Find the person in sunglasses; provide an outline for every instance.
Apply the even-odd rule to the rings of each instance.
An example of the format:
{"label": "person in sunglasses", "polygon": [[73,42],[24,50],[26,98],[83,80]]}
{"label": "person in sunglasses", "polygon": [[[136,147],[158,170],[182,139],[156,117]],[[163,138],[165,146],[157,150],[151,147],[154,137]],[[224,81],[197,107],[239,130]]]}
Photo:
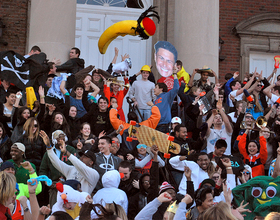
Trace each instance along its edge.
{"label": "person in sunglasses", "polygon": [[[150,169],[152,165],[153,158],[155,153],[156,146],[152,146],[151,148],[147,149],[147,146],[144,144],[138,144],[134,149],[132,152],[133,157],[134,155],[135,161],[135,169],[139,171],[139,172],[143,174],[146,173],[150,173]],[[157,156],[157,158],[159,162],[159,167],[163,167],[165,166],[165,162],[162,160],[160,156]]]}
{"label": "person in sunglasses", "polygon": [[239,183],[237,184],[242,184],[247,182],[251,179],[253,178],[252,175],[252,169],[249,165],[245,164],[244,166],[244,170],[242,171],[241,172],[241,176],[238,176],[239,180]]}
{"label": "person in sunglasses", "polygon": [[37,119],[33,117],[32,117],[27,120],[23,126],[23,135],[21,135],[17,141],[17,142],[22,143],[25,147],[25,152],[26,160],[30,161],[32,163],[36,166],[36,170],[39,170],[41,162],[45,152],[45,145],[42,138],[39,136],[40,126],[39,128],[39,123]]}

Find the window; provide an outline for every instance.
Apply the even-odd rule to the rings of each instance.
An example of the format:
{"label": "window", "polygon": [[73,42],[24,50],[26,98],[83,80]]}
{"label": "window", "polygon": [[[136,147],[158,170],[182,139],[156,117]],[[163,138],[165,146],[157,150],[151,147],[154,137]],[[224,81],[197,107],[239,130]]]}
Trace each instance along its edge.
{"label": "window", "polygon": [[137,8],[142,8],[144,7],[142,1],[140,0],[77,0],[77,4],[85,4],[92,5],[105,6],[120,7]]}

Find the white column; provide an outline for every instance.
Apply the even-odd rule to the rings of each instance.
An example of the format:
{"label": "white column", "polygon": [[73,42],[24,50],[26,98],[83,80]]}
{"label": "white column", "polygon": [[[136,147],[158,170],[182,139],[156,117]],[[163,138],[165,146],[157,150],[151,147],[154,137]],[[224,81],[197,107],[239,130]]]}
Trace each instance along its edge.
{"label": "white column", "polygon": [[[188,73],[192,74],[193,69],[198,68],[202,68],[204,64],[208,66],[218,74],[219,64],[219,55],[218,51],[219,47],[219,0],[197,0],[193,1],[185,0],[175,0],[175,21],[174,44],[178,52],[178,59],[182,61],[185,69]],[[198,73],[196,77],[201,77]]]}
{"label": "white column", "polygon": [[27,41],[27,51],[29,52],[32,46],[36,45],[40,47],[42,51],[46,53],[49,60],[53,59],[54,57],[58,59],[58,58],[63,62],[69,59],[69,52],[71,48],[75,46],[75,37],[76,15],[76,0],[31,0],[30,8],[29,13],[29,27]]}

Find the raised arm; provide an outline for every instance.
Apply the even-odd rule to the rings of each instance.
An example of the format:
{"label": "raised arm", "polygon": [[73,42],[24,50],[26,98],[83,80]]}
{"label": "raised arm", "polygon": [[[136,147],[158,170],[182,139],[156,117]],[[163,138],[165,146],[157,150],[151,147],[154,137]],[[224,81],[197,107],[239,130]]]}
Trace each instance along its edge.
{"label": "raised arm", "polygon": [[212,72],[215,78],[215,84],[218,84],[219,82],[218,78],[216,73],[212,70]]}
{"label": "raised arm", "polygon": [[[242,135],[238,144],[239,151],[243,156],[245,158],[249,155],[248,154],[246,148],[246,143],[247,135],[249,131],[248,128],[243,135]],[[245,159],[243,160],[245,161]]]}
{"label": "raised arm", "polygon": [[115,54],[113,60],[112,59],[112,64],[116,64],[117,57],[118,57],[119,50],[116,46],[114,49],[115,50]]}
{"label": "raised arm", "polygon": [[98,95],[96,94],[99,94],[100,90],[100,88],[92,82],[90,82],[90,84],[91,88],[95,91],[93,92],[92,92],[91,96],[95,97],[94,98]]}
{"label": "raised arm", "polygon": [[249,89],[251,85],[254,80],[254,79],[257,74],[256,69],[255,70],[255,71],[253,75],[243,88],[242,88],[238,90],[237,89],[236,96],[237,96],[243,93],[244,89],[248,90]]}
{"label": "raised arm", "polygon": [[[277,70],[277,68],[274,68],[273,72],[271,73],[267,79],[267,81],[271,81],[269,80],[274,76],[272,75],[276,74]],[[273,81],[272,84],[274,83]]]}
{"label": "raised arm", "polygon": [[233,130],[230,122],[228,118],[228,117],[224,111],[222,107],[222,101],[219,100],[217,103],[217,108],[219,111],[223,120],[225,125],[226,131],[228,134],[232,134]]}
{"label": "raised arm", "polygon": [[271,89],[273,88],[277,85],[278,87],[280,84],[278,81],[274,84],[274,83],[269,86],[263,90],[263,92],[270,100],[272,96]]}
{"label": "raised arm", "polygon": [[208,127],[206,134],[206,138],[207,137],[209,136],[211,131],[211,127],[213,123],[214,117],[217,113],[217,110],[215,109],[212,110],[212,115],[210,117],[207,121]]}
{"label": "raised arm", "polygon": [[61,92],[65,95],[67,93],[67,89],[66,91],[65,87],[67,79],[68,76],[67,75],[64,79],[63,77],[60,87]]}
{"label": "raised arm", "polygon": [[193,82],[196,72],[197,74],[198,69],[194,69],[188,84],[189,87],[192,87],[193,86]]}

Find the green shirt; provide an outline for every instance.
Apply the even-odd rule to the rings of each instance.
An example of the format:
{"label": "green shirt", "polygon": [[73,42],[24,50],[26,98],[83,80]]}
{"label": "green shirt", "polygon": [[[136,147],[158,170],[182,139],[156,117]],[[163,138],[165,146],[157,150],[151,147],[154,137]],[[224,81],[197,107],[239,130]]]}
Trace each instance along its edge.
{"label": "green shirt", "polygon": [[[17,183],[22,183],[27,184],[27,180],[30,179],[29,175],[29,171],[27,170],[23,167],[21,165],[19,166],[11,159],[9,160],[7,160],[13,163],[15,168],[15,175]],[[36,173],[36,166],[32,163],[30,163],[34,170]],[[25,160],[22,161],[25,162]]]}

